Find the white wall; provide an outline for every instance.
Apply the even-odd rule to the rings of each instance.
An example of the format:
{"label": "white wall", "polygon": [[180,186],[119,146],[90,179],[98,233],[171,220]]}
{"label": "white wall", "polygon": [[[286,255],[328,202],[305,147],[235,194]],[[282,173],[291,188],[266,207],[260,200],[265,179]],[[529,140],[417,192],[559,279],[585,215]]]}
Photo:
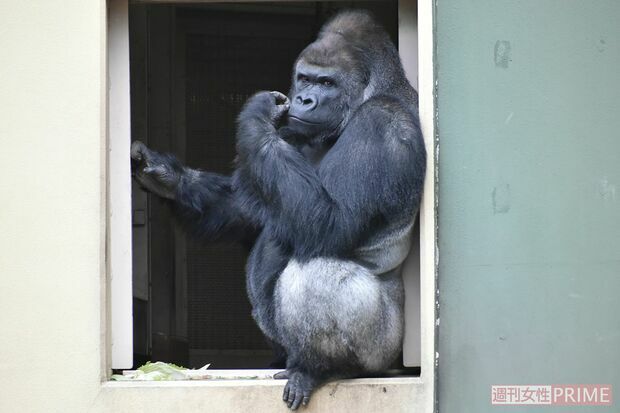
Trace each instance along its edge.
{"label": "white wall", "polygon": [[104,182],[102,164],[104,46],[105,2],[96,0],[0,1],[0,229],[0,389],[0,412],[84,412],[95,397],[100,388],[101,338],[101,292],[103,219],[102,192]]}

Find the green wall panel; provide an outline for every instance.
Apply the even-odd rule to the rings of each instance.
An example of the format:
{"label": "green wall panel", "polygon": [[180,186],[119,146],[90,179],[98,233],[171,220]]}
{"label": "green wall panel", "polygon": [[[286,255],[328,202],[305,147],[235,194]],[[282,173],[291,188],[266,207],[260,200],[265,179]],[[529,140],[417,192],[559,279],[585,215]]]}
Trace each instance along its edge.
{"label": "green wall panel", "polygon": [[491,0],[481,1],[441,0],[436,4],[439,158],[439,279],[440,301],[439,355],[439,408],[441,413],[620,411],[620,396],[614,407],[502,407],[490,405],[490,384],[551,384],[610,383],[620,395],[620,140],[620,1],[535,0],[517,1]]}

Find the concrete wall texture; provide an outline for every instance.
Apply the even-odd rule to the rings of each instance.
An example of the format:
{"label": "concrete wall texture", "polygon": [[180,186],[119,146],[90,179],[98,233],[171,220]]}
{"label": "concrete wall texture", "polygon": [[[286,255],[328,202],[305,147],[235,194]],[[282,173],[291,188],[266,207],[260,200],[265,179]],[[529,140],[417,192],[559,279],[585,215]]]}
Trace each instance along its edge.
{"label": "concrete wall texture", "polygon": [[[440,313],[439,342],[439,411],[443,413],[492,412],[514,411],[515,407],[498,407],[490,405],[491,384],[555,384],[608,383],[620,390],[620,304],[617,298],[620,288],[620,24],[620,2],[567,0],[479,1],[443,0],[437,4],[436,23],[439,153],[439,267]],[[618,411],[594,406],[577,411]],[[548,412],[549,407],[533,407],[526,412]],[[553,411],[576,411],[567,406]]]}

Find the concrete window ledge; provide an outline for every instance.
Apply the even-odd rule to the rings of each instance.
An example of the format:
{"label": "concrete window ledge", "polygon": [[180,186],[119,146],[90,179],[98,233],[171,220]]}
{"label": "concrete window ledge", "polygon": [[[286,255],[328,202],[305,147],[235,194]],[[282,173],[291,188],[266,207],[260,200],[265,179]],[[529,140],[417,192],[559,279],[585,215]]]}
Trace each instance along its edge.
{"label": "concrete window ledge", "polygon": [[[289,412],[281,398],[285,380],[261,379],[248,379],[244,380],[211,380],[155,382],[104,382],[92,410],[96,412],[141,412],[226,413],[249,412],[254,413]],[[424,384],[419,377],[393,377],[389,378],[366,378],[335,381],[324,386],[314,393],[310,403],[307,407],[300,407],[300,412],[321,412],[392,413],[421,411]]]}

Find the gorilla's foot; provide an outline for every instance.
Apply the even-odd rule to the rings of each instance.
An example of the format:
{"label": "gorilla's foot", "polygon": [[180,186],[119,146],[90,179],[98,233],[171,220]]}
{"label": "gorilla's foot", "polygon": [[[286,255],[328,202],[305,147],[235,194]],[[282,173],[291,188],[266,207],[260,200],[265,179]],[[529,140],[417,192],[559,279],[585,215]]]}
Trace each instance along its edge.
{"label": "gorilla's foot", "polygon": [[283,396],[284,401],[291,410],[296,410],[301,405],[307,405],[310,399],[310,396],[312,392],[317,385],[317,380],[310,376],[309,374],[298,371],[287,371],[289,379],[284,389]]}

